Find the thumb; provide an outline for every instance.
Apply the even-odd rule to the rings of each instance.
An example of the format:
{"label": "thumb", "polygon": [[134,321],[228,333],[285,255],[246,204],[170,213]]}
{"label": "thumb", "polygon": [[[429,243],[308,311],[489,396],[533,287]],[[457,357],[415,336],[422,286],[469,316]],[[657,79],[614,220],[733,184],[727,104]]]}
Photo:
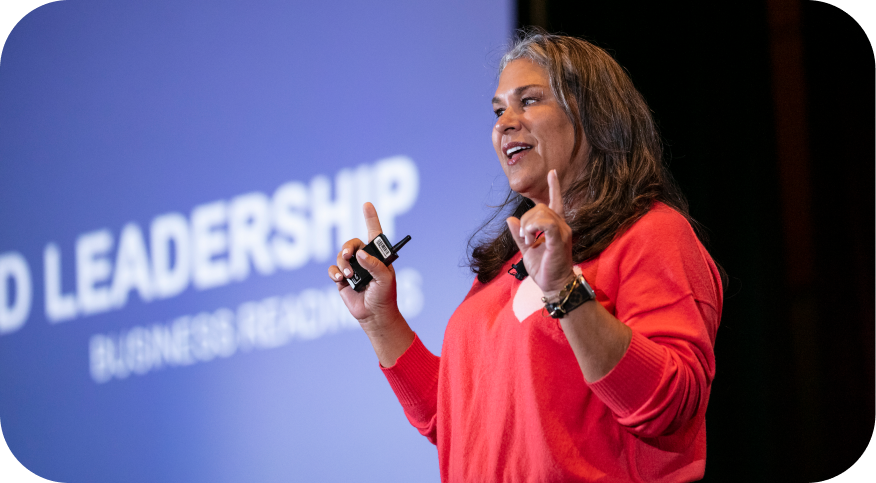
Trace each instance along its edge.
{"label": "thumb", "polygon": [[392,279],[392,273],[388,267],[375,257],[362,250],[358,250],[356,253],[357,260],[362,267],[370,273],[378,284],[382,284],[388,282]]}
{"label": "thumb", "polygon": [[520,234],[521,228],[520,220],[515,217],[510,217],[506,219],[506,220],[510,233],[522,255],[526,249],[525,238]]}

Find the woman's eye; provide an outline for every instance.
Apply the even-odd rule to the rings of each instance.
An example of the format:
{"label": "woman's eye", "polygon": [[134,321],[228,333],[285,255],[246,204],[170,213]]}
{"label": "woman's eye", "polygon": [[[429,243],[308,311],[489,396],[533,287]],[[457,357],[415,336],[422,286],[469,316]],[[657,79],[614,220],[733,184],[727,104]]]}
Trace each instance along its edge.
{"label": "woman's eye", "polygon": [[522,105],[527,106],[535,103],[538,100],[535,98],[525,98],[523,99],[522,100]]}
{"label": "woman's eye", "polygon": [[504,109],[499,108],[501,109],[496,109],[495,108],[494,113],[497,118],[501,116],[504,112]]}

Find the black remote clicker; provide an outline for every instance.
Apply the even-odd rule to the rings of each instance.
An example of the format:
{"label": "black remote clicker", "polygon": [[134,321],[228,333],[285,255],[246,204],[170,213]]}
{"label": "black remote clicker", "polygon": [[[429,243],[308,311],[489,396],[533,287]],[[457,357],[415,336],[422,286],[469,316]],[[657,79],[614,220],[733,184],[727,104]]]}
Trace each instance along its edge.
{"label": "black remote clicker", "polygon": [[[393,247],[387,237],[382,233],[375,237],[372,241],[363,248],[365,252],[373,256],[388,266],[398,258],[398,252],[411,238],[410,234]],[[369,272],[360,265],[354,254],[349,261],[353,271],[353,275],[346,280],[355,291],[360,292],[364,290],[373,277]]]}

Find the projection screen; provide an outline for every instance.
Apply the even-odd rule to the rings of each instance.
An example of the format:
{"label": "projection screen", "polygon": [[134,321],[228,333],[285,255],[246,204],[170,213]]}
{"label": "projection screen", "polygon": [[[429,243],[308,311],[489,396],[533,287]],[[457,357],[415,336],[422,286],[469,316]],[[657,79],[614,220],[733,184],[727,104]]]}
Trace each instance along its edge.
{"label": "projection screen", "polygon": [[439,355],[445,323],[470,286],[473,277],[464,265],[467,241],[508,188],[490,141],[497,60],[513,29],[512,3],[506,0],[448,1],[324,2],[163,0],[135,1],[66,0],[39,7],[18,23],[5,44],[0,71],[0,415],[4,439],[20,462],[41,477],[65,482],[438,481],[437,452],[407,421],[380,368],[366,336],[344,308],[327,273],[344,239],[365,236],[361,205],[373,201],[391,242],[412,235],[397,261],[400,309],[428,348]]}

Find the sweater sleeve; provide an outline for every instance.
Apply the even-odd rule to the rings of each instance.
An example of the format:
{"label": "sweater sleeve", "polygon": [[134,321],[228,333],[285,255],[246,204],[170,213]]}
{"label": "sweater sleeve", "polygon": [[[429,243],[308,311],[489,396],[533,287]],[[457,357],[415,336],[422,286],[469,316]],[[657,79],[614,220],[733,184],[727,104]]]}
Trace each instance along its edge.
{"label": "sweater sleeve", "polygon": [[686,220],[674,211],[662,206],[644,217],[617,241],[610,259],[600,260],[600,271],[607,270],[617,286],[607,288],[613,292],[615,316],[632,329],[632,339],[624,356],[608,374],[590,385],[591,390],[613,411],[619,423],[638,436],[648,438],[677,434],[680,445],[695,436],[705,418],[705,412],[715,371],[714,343],[722,306],[722,287],[716,266],[698,240]]}
{"label": "sweater sleeve", "polygon": [[434,444],[436,444],[436,430],[439,368],[440,358],[434,355],[424,346],[416,333],[414,340],[409,348],[400,356],[395,365],[389,368],[381,368],[395,394],[402,406],[405,414],[411,424]]}

